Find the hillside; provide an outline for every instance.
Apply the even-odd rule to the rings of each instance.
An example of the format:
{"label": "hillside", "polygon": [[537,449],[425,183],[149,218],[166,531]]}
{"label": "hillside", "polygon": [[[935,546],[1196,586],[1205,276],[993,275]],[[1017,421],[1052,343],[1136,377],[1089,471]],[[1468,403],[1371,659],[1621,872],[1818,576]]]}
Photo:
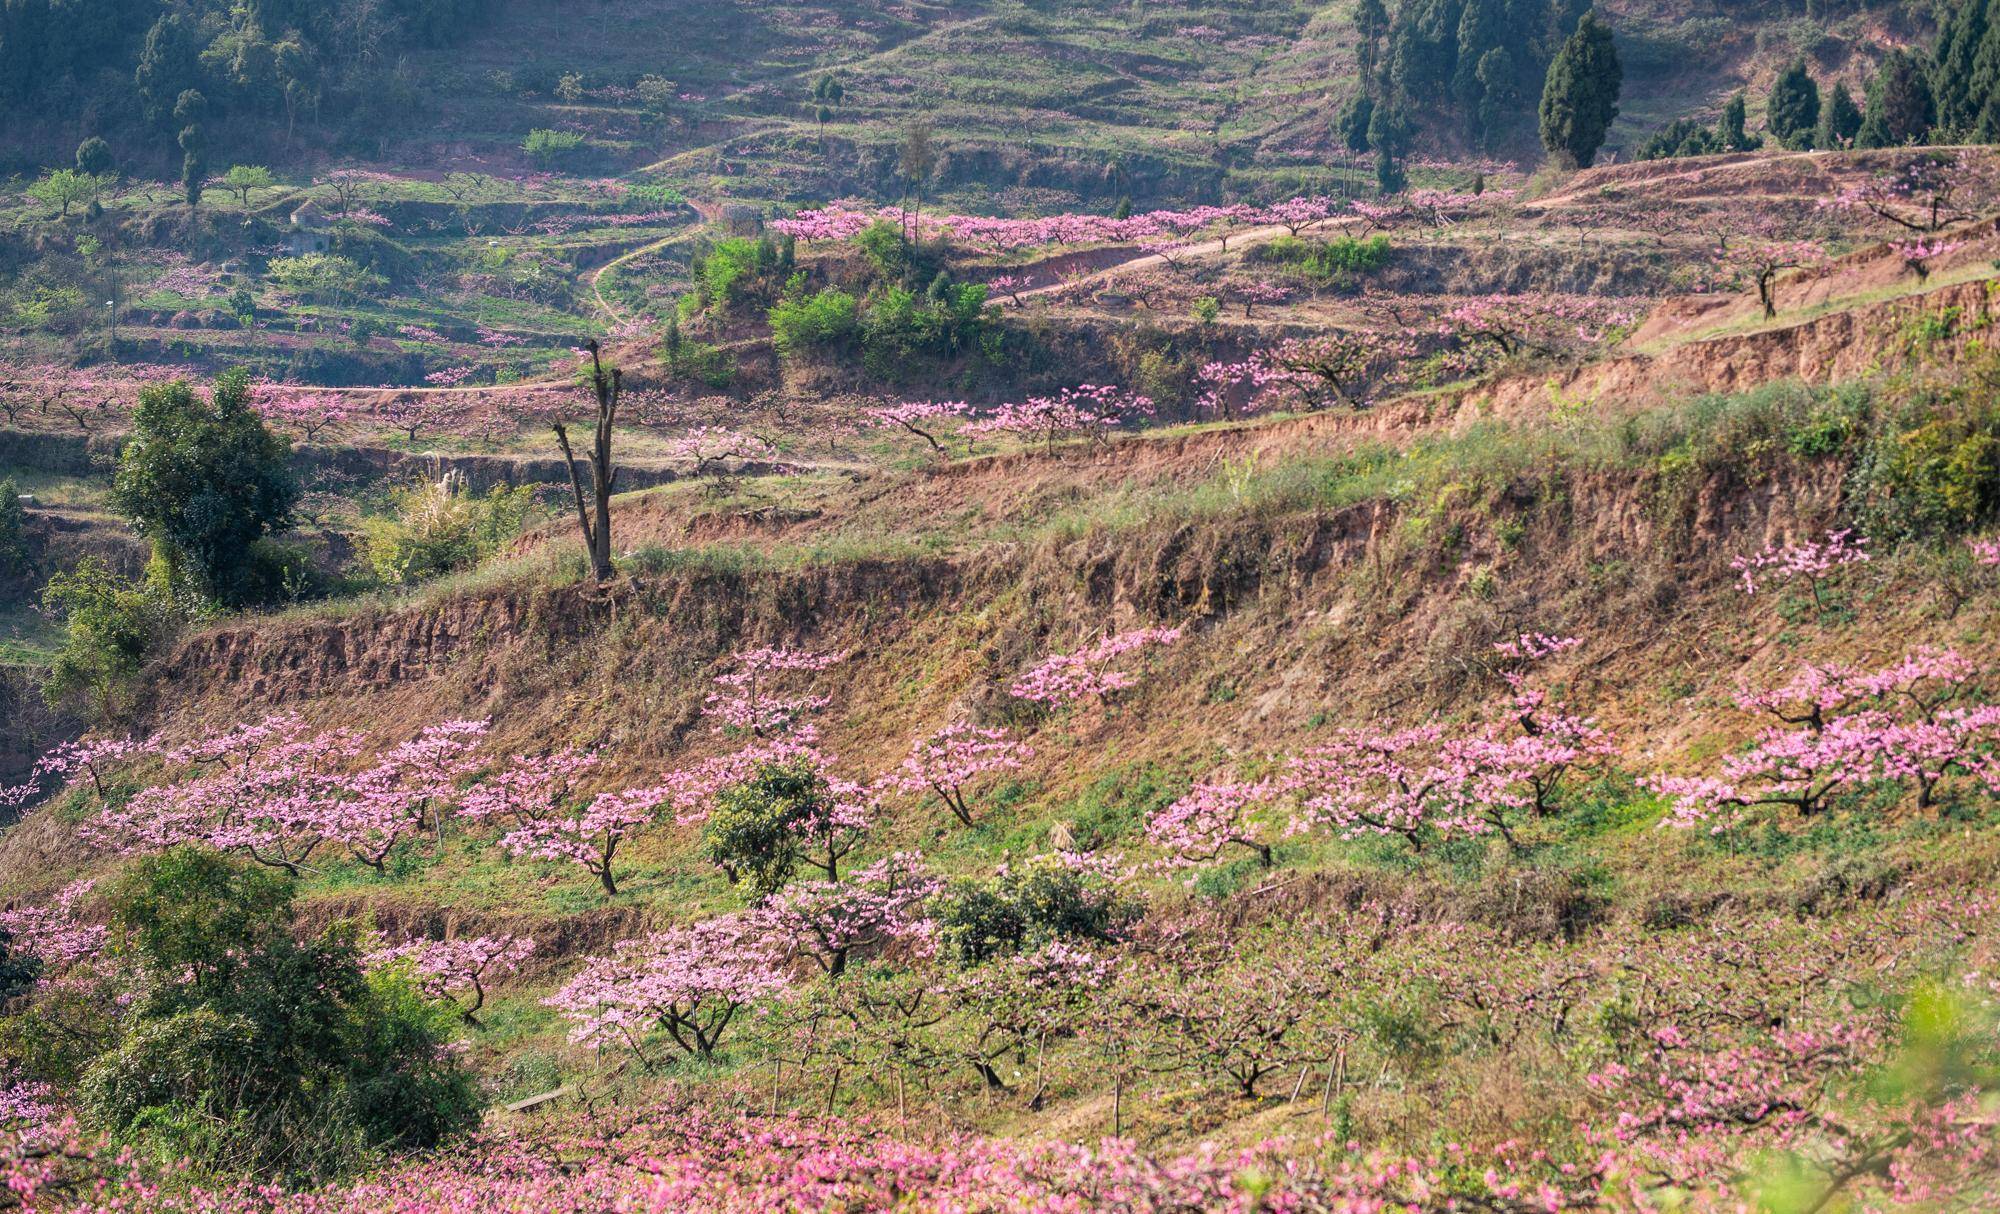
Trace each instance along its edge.
{"label": "hillside", "polygon": [[[2000,318],[2000,155],[1958,110],[1999,103],[2000,12],[1683,0],[1283,2],[420,0],[0,4],[0,60],[16,181],[0,197],[0,1214],[1168,1213],[1970,1214],[2000,1194]],[[1779,123],[1784,88],[1863,97],[1871,137]],[[1674,118],[1701,137],[1663,160],[1634,154]],[[1548,95],[1615,120],[1537,111]]]}
{"label": "hillside", "polygon": [[[1595,170],[1548,194],[1479,205],[1443,226],[1393,225],[1395,255],[1360,297],[1305,292],[1206,335],[1218,347],[1368,330],[1404,309],[1602,291],[1646,310],[1590,351],[1516,356],[1439,385],[1387,381],[1374,404],[933,455],[912,432],[841,433],[839,404],[790,419],[788,471],[747,466],[625,493],[614,503],[620,575],[598,585],[574,562],[574,521],[554,516],[478,571],[418,589],[196,625],[148,664],[118,734],[140,740],[0,837],[0,890],[88,923],[93,876],[177,819],[130,795],[207,746],[257,771],[246,724],[297,740],[357,729],[370,756],[446,721],[485,721],[462,769],[475,791],[514,755],[594,754],[579,791],[709,789],[715,762],[785,744],[726,723],[796,721],[833,778],[872,782],[953,721],[1005,741],[961,775],[967,824],[922,781],[882,784],[839,844],[858,892],[916,852],[941,883],[931,941],[883,925],[802,946],[767,979],[789,989],[712,1054],[594,1028],[573,997],[544,1002],[628,939],[733,923],[757,898],[706,858],[711,828],[686,808],[621,832],[608,870],[505,853],[478,824],[390,829],[379,871],[329,839],[302,853],[299,823],[248,846],[297,867],[301,930],[357,916],[387,939],[517,942],[482,981],[468,1047],[495,1100],[641,1104],[560,1132],[660,1135],[648,1151],[719,1150],[738,1162],[683,1177],[698,1208],[766,1208],[817,1151],[843,1157],[854,1202],[907,1165],[940,1202],[977,1168],[1007,1167],[1033,1188],[1084,1164],[1026,1144],[1120,1136],[1163,1162],[1208,1143],[1252,1152],[1147,1181],[1244,1193],[1242,1169],[1328,1134],[1354,1142],[1287,1181],[1351,1201],[1475,1199],[1512,1210],[1506,1187],[1545,1185],[1557,1208],[1650,1208],[1625,1169],[1665,1167],[1669,1143],[1644,1129],[1608,1155],[1591,1146],[1595,1118],[1683,1116],[1646,1111],[1691,1068],[1754,1057],[1763,1077],[1686,1123],[1721,1153],[1671,1165],[1693,1187],[1772,1184],[1762,1151],[1787,1148],[1806,1192],[1888,1194],[1829,1144],[1744,1111],[1779,1092],[1868,1125],[1900,1176],[1924,1176],[1921,1208],[1975,1208],[1991,1182],[1978,1114],[1929,1109],[1929,1086],[1862,1097],[1845,1080],[1928,1063],[1894,1018],[1910,982],[1988,965],[1996,850],[1980,740],[1912,794],[1890,765],[1793,777],[1737,772],[1799,802],[1738,811],[1682,778],[1737,764],[1774,706],[1819,702],[1839,732],[1903,710],[1825,681],[1906,689],[1930,721],[1974,723],[1995,653],[1995,578],[1965,547],[2000,501],[1983,449],[1996,234],[1968,222],[1914,275],[1905,252],[1873,241],[1780,280],[1768,318],[1754,289],[1683,295],[1706,213],[1756,193],[1801,225],[1825,223],[1815,203],[1901,163],[1876,154],[1748,157]],[[1577,748],[1527,760],[1474,816],[1323,765],[1378,727],[1401,763],[1482,763],[1424,739],[1505,736],[1516,716]],[[1135,249],[1024,309],[1081,340],[1126,327],[1160,255]],[[1070,903],[1017,958],[1097,957],[1051,987],[963,917],[1035,888]],[[1223,291],[1283,229],[1171,254],[1158,291]],[[574,1145],[589,1170],[506,1199],[546,1209],[635,1183],[617,1160]],[[1028,671],[1118,633],[1139,648],[1074,668],[1102,689],[1034,700]],[[487,1196],[513,1164],[491,1154],[425,1184]],[[1964,1117],[1950,1142],[1897,1138],[1903,1117]],[[934,1153],[891,1164],[863,1120]],[[754,967],[761,948],[732,935],[709,945]],[[1366,1178],[1406,1158],[1410,1180]]]}

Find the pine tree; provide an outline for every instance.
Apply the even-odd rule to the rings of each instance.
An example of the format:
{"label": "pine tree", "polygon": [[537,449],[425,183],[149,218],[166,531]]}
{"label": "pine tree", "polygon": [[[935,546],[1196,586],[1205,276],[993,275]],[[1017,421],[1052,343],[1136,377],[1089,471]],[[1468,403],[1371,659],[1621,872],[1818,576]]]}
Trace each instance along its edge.
{"label": "pine tree", "polygon": [[1479,65],[1488,52],[1501,44],[1505,17],[1504,0],[1467,0],[1457,30],[1457,51],[1452,88],[1454,98],[1467,125],[1468,133],[1476,139],[1480,134],[1479,107],[1485,91],[1479,75]]}
{"label": "pine tree", "polygon": [[1933,53],[1930,78],[1936,105],[1936,118],[1939,127],[1960,135],[1974,129],[1985,94],[1975,84],[1976,66],[1983,46],[1991,40],[1993,32],[1991,0],[1962,0],[1943,21]]}
{"label": "pine tree", "polygon": [[1477,114],[1477,133],[1482,144],[1490,145],[1502,128],[1517,99],[1515,89],[1517,70],[1512,54],[1504,47],[1496,47],[1482,56],[1476,69],[1482,92]]}
{"label": "pine tree", "polygon": [[1344,146],[1355,152],[1364,152],[1370,149],[1368,132],[1375,110],[1374,98],[1363,91],[1350,100],[1337,119],[1337,133]]}
{"label": "pine tree", "polygon": [[1855,139],[1863,121],[1863,117],[1845,83],[1837,83],[1827,96],[1821,108],[1820,122],[1814,139],[1815,145],[1824,149],[1835,149],[1850,146]]}
{"label": "pine tree", "polygon": [[1401,193],[1408,183],[1402,164],[1412,132],[1408,122],[1398,107],[1391,103],[1385,102],[1375,106],[1368,131],[1368,139],[1376,154],[1376,172],[1379,192],[1385,197]]}
{"label": "pine tree", "polygon": [[2000,20],[1994,20],[2000,13],[1989,17],[1984,36],[1973,57],[1968,89],[1972,115],[1966,126],[1954,126],[1955,134],[1969,133],[1981,143],[2000,142]]}
{"label": "pine tree", "polygon": [[1382,42],[1390,27],[1389,13],[1381,0],[1359,0],[1355,12],[1355,22],[1358,35],[1357,56],[1360,75],[1364,85],[1371,82],[1381,62]]}
{"label": "pine tree", "polygon": [[1766,124],[1773,137],[1788,147],[1810,147],[1820,116],[1821,100],[1818,88],[1802,58],[1785,69],[1773,84],[1767,104]]}
{"label": "pine tree", "polygon": [[1857,146],[1869,148],[1904,146],[1922,142],[1936,123],[1935,103],[1928,77],[1920,61],[1907,51],[1894,50],[1885,58],[1868,89],[1863,121],[1856,138]]}
{"label": "pine tree", "polygon": [[1733,96],[1725,106],[1718,124],[1717,141],[1724,151],[1735,152],[1753,150],[1761,145],[1761,140],[1748,135],[1746,130],[1747,104],[1744,95],[1740,92]]}
{"label": "pine tree", "polygon": [[1622,87],[1622,71],[1610,28],[1593,11],[1587,12],[1552,64],[1546,78],[1539,114],[1542,143],[1552,159],[1564,167],[1586,167],[1592,163],[1618,110],[1617,100]]}

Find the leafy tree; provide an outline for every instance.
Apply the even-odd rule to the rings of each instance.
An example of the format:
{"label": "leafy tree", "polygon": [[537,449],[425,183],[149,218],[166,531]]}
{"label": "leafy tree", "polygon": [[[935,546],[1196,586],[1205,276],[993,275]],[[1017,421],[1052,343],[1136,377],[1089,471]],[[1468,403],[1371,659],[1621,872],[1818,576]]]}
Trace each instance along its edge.
{"label": "leafy tree", "polygon": [[1556,162],[1566,167],[1586,167],[1592,163],[1618,110],[1617,102],[1622,86],[1622,70],[1610,28],[1592,11],[1587,13],[1558,53],[1547,74],[1540,110],[1540,129],[1544,147]]}
{"label": "leafy tree", "polygon": [[237,194],[243,206],[248,209],[250,192],[255,189],[274,187],[277,183],[268,168],[255,165],[234,165],[221,178],[221,184],[227,189]]}
{"label": "leafy tree", "polygon": [[71,206],[89,201],[96,193],[98,188],[93,177],[75,170],[63,169],[49,172],[28,188],[26,192],[29,197],[46,205],[56,207],[60,217],[66,218]]}
{"label": "leafy tree", "polygon": [[1638,150],[1637,159],[1652,160],[1713,154],[1721,149],[1715,128],[1686,116],[1674,120],[1654,133]]}
{"label": "leafy tree", "polygon": [[1735,152],[1753,150],[1761,145],[1761,140],[1748,134],[1746,129],[1747,105],[1744,95],[1739,91],[1726,104],[1718,123],[1717,138],[1724,151]]}
{"label": "leafy tree", "polygon": [[113,926],[124,934],[141,984],[122,1041],[90,1065],[78,1090],[82,1109],[106,1130],[208,1166],[301,1180],[328,1175],[360,1163],[367,1151],[425,1149],[474,1126],[478,1115],[478,1088],[445,1046],[457,1017],[449,1007],[425,1000],[404,973],[363,974],[353,928],[342,924],[305,943],[290,936],[291,881],[201,850],[181,848],[141,860],[112,890]]}
{"label": "leafy tree", "polygon": [[116,166],[114,157],[106,141],[99,137],[92,136],[82,141],[75,152],[76,170],[92,177],[107,177],[115,171]]}
{"label": "leafy tree", "polygon": [[802,866],[817,867],[828,880],[838,880],[840,862],[858,841],[866,821],[859,808],[844,803],[843,796],[811,758],[762,764],[748,779],[717,792],[703,829],[702,847],[705,857],[756,898],[765,898],[786,886]]}
{"label": "leafy tree", "polygon": [[1773,85],[1767,102],[1766,125],[1773,136],[1787,147],[1800,148],[1812,143],[1820,118],[1821,100],[1819,90],[1803,59],[1797,59],[1780,74]]}
{"label": "leafy tree", "polygon": [[111,501],[151,543],[171,585],[186,583],[226,604],[241,604],[250,586],[252,547],[265,536],[288,526],[301,489],[289,466],[289,442],[272,432],[252,404],[248,374],[235,370],[220,378],[205,398],[183,379],[141,390],[131,438],[121,454]]}
{"label": "leafy tree", "polygon": [[25,527],[25,514],[21,504],[18,484],[12,477],[0,478],[0,575],[12,576],[27,572],[31,566]]}
{"label": "leafy tree", "polygon": [[1819,124],[1814,144],[1821,148],[1842,148],[1850,145],[1856,140],[1863,121],[1863,115],[1845,84],[1837,82],[1822,104]]}
{"label": "leafy tree", "polygon": [[123,705],[124,693],[168,628],[169,615],[163,600],[147,586],[124,581],[101,557],[85,556],[71,569],[55,572],[42,592],[43,610],[64,622],[64,638],[41,685],[44,697],[52,704],[76,703],[88,708],[102,721],[115,717]]}
{"label": "leafy tree", "polygon": [[1884,59],[1868,88],[1862,123],[1855,140],[1857,146],[1869,148],[1903,146],[1922,142],[1936,123],[1935,102],[1928,77],[1919,58],[1898,48]]}

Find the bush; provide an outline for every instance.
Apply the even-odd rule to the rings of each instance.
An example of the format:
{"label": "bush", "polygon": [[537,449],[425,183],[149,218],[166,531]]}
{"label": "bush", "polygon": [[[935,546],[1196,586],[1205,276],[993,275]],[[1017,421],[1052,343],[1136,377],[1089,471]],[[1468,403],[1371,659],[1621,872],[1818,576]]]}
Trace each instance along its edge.
{"label": "bush", "polygon": [[1045,858],[1009,869],[998,877],[985,880],[968,879],[955,882],[944,894],[938,918],[944,950],[968,967],[994,958],[1032,950],[1056,939],[1108,941],[1134,917],[1134,910],[1110,880]]}
{"label": "bush", "polygon": [[387,280],[347,257],[323,253],[309,253],[296,257],[280,257],[271,259],[267,266],[267,275],[273,286],[302,300],[335,304],[376,294],[387,285]]}
{"label": "bush", "polygon": [[736,362],[729,352],[713,345],[686,338],[681,332],[679,316],[670,315],[660,351],[661,363],[668,377],[675,380],[700,382],[712,388],[721,389],[728,387],[735,375]]}
{"label": "bush", "polygon": [[1988,403],[1966,414],[1949,413],[1916,417],[1875,437],[1862,467],[1869,530],[1901,536],[1923,536],[1971,530],[2000,515],[2000,407]]}
{"label": "bush", "polygon": [[858,330],[858,303],[853,295],[835,288],[828,288],[813,294],[789,294],[770,310],[769,317],[775,347],[780,355],[791,357],[812,348],[838,345],[851,340]]}
{"label": "bush", "polygon": [[117,716],[129,687],[155,648],[171,633],[175,613],[165,595],[149,584],[124,582],[101,557],[86,556],[72,569],[54,574],[43,591],[43,609],[64,621],[64,638],[43,681],[43,695],[53,704],[78,704],[88,707],[101,720]]}
{"label": "bush", "polygon": [[1248,257],[1255,262],[1285,266],[1318,286],[1348,285],[1384,267],[1393,251],[1387,237],[1379,234],[1364,240],[1343,236],[1329,241],[1311,240],[1285,235],[1252,249]]}
{"label": "bush", "polygon": [[552,168],[575,164],[584,158],[587,145],[586,139],[581,134],[536,127],[525,137],[521,145],[524,153],[539,165]]}
{"label": "bush", "polygon": [[31,571],[32,563],[25,526],[25,513],[20,501],[21,494],[17,483],[12,477],[0,478],[0,577],[20,576]]}
{"label": "bush", "polygon": [[923,297],[899,286],[889,286],[872,299],[862,324],[863,363],[870,374],[895,381],[908,375],[923,358],[946,359],[970,353],[989,354],[993,327],[986,305],[987,289],[984,284],[952,284],[941,276]]}
{"label": "bush", "polygon": [[753,301],[773,299],[794,268],[794,250],[790,240],[780,243],[768,237],[755,240],[733,236],[692,257],[689,268],[695,283],[695,309],[711,308],[724,316]]}
{"label": "bush", "polygon": [[469,569],[519,535],[535,501],[532,487],[495,486],[482,497],[467,493],[463,476],[451,473],[436,481],[396,492],[394,516],[364,519],[364,550],[371,572],[382,581],[407,586],[443,574]]}
{"label": "bush", "polygon": [[477,1124],[477,1087],[446,1046],[456,1014],[426,1000],[400,975],[365,976],[351,926],[337,926],[304,943],[290,937],[291,882],[196,849],[182,848],[140,861],[112,892],[113,926],[128,942],[129,960],[144,977],[121,1040],[89,1065],[79,1089],[80,1106],[92,1121],[113,1134],[215,1171],[237,1171],[301,1181],[353,1169],[377,1151],[425,1149]]}
{"label": "bush", "polygon": [[1714,154],[1723,150],[1722,144],[1714,129],[1687,117],[1674,120],[1654,133],[1640,148],[1638,157],[1641,161]]}

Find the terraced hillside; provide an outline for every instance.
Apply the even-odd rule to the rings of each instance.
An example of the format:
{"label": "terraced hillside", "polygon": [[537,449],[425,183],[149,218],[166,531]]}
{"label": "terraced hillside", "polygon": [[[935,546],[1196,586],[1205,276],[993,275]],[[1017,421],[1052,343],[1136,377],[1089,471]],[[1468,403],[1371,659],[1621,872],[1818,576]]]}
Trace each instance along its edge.
{"label": "terraced hillside", "polygon": [[[614,436],[630,489],[611,501],[615,576],[591,577],[565,497],[457,572],[180,623],[102,695],[88,742],[55,752],[12,797],[32,809],[0,836],[0,919],[39,963],[0,1025],[42,1137],[16,1130],[0,1158],[27,1200],[255,1210],[1389,1209],[1983,1209],[1996,1186],[1993,966],[2000,489],[1992,302],[2000,259],[1990,161],[1977,149],[1743,155],[1593,169],[1552,184],[1459,170],[1398,200],[1091,222],[1086,240],[933,216],[912,240],[833,211],[790,218],[795,244],[715,243],[734,276],[694,272],[686,333],[613,347],[639,404]],[[232,957],[289,956],[280,936],[366,962],[369,997],[428,1007],[477,1090],[485,1134],[443,1155],[376,1139],[339,1180],[303,1148],[252,1173],[307,1195],[245,1189],[239,1161],[278,1132],[168,1116],[186,1060],[232,1056],[199,968],[167,968],[164,896],[270,906],[282,929]],[[438,442],[431,484],[462,505],[449,473],[522,482],[577,399],[555,367],[498,382],[296,393],[343,414],[293,459],[370,482],[426,432],[387,439],[392,410],[443,400],[477,420]],[[997,65],[1007,20],[1103,38],[1073,16],[901,8],[856,25],[852,51],[892,62],[950,51]],[[17,418],[19,462],[83,456],[38,484],[29,522],[61,557],[56,527],[114,494],[88,461],[128,428],[122,416],[68,441],[60,404]],[[843,294],[937,309],[966,283],[989,289],[962,346],[884,347],[882,321],[828,333]],[[719,5],[685,42],[743,34],[746,63],[795,65],[816,17],[739,32]],[[120,1163],[49,1105],[69,1102],[188,1168],[159,1180],[151,1154]],[[717,350],[756,391],[673,385],[689,349]],[[1101,17],[1150,30],[1233,18],[1219,6]],[[280,1090],[270,1106],[366,1120],[330,1097]],[[381,531],[329,512],[316,554]],[[494,35],[552,46],[556,27],[519,24]],[[1717,248],[1719,229],[1753,210],[1760,227]],[[513,100],[456,120],[508,123]],[[883,257],[930,258],[898,280]]]}

